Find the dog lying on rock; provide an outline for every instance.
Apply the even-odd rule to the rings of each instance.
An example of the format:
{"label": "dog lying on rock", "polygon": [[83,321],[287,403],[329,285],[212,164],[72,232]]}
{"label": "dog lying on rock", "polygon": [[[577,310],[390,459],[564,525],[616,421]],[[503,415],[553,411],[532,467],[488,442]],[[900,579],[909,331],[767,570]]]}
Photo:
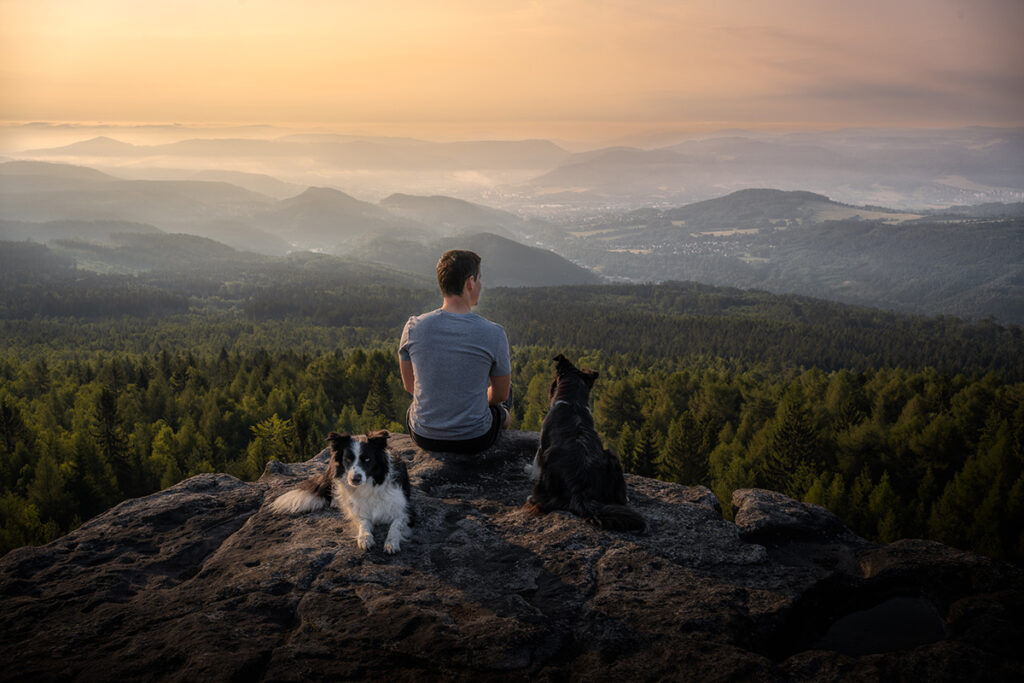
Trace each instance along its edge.
{"label": "dog lying on rock", "polygon": [[301,483],[295,488],[278,497],[271,505],[272,512],[293,514],[312,512],[332,504],[342,510],[355,527],[357,546],[364,551],[375,545],[372,530],[374,523],[389,523],[389,529],[384,545],[385,552],[391,554],[399,551],[402,540],[407,540],[412,523],[411,486],[405,462],[390,453],[386,447],[389,434],[386,429],[366,435],[366,442],[353,439],[350,435],[331,432],[328,437],[332,456],[324,472]]}

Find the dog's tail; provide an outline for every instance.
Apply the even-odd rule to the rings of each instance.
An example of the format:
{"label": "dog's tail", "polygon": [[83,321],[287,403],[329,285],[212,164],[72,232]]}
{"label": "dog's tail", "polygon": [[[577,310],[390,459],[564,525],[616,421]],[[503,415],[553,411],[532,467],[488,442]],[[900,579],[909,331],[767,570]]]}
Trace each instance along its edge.
{"label": "dog's tail", "polygon": [[328,506],[329,500],[305,488],[300,487],[291,490],[278,497],[270,506],[272,512],[283,514],[296,514],[312,512]]}
{"label": "dog's tail", "polygon": [[605,530],[642,532],[646,530],[646,522],[642,516],[629,506],[618,504],[607,504],[596,501],[573,501],[573,512],[589,523]]}
{"label": "dog's tail", "polygon": [[646,530],[646,522],[640,514],[628,506],[616,504],[601,505],[594,517],[594,523],[604,529],[620,531],[629,531],[642,532]]}

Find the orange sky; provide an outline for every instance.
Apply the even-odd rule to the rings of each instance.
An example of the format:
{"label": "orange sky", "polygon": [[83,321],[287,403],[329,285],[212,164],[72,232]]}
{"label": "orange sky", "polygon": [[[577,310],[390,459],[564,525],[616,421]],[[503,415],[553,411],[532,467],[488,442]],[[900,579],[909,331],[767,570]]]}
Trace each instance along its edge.
{"label": "orange sky", "polygon": [[525,134],[548,135],[554,128],[576,125],[597,131],[625,126],[900,125],[1021,124],[1024,117],[1024,0],[556,0],[545,2],[478,0],[163,0],[0,0],[0,121],[128,121],[326,124],[339,129],[362,122],[388,124],[414,135],[417,126],[442,125],[471,134],[512,122]]}

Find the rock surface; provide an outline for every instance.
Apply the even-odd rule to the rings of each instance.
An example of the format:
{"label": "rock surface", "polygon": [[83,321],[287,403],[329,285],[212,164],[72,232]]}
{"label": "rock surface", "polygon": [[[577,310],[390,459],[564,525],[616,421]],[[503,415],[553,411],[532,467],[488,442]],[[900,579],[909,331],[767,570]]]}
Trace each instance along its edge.
{"label": "rock surface", "polygon": [[291,486],[324,467],[326,452],[303,464],[271,464],[259,482],[245,483],[226,475],[201,475],[143,499],[128,500],[46,547],[15,549],[0,561],[0,680],[111,680],[252,681],[393,679],[398,680],[903,680],[912,681],[1021,680],[1024,676],[1024,582],[1020,569],[930,542],[909,540],[878,547],[855,536],[831,513],[769,491],[739,490],[734,497],[736,524],[724,520],[711,491],[628,476],[631,500],[651,526],[644,535],[601,531],[564,512],[530,518],[520,509],[531,489],[523,469],[537,445],[537,433],[509,432],[488,453],[472,457],[423,452],[402,435],[392,437],[391,448],[410,465],[417,519],[413,538],[394,556],[382,552],[383,528],[376,529],[377,547],[361,553],[336,509],[296,517],[271,515],[267,504]]}

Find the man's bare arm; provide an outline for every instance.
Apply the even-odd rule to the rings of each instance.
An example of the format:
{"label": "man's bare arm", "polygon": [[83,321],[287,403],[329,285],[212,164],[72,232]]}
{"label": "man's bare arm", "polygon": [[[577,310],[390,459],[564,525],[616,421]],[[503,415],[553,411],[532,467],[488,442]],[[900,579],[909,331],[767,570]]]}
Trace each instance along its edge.
{"label": "man's bare arm", "polygon": [[502,376],[490,376],[490,384],[488,388],[488,403],[491,405],[497,405],[508,398],[511,384],[511,375],[506,375]]}
{"label": "man's bare arm", "polygon": [[403,385],[406,391],[410,394],[414,394],[415,382],[415,375],[413,365],[411,361],[404,360],[400,360],[400,369]]}

